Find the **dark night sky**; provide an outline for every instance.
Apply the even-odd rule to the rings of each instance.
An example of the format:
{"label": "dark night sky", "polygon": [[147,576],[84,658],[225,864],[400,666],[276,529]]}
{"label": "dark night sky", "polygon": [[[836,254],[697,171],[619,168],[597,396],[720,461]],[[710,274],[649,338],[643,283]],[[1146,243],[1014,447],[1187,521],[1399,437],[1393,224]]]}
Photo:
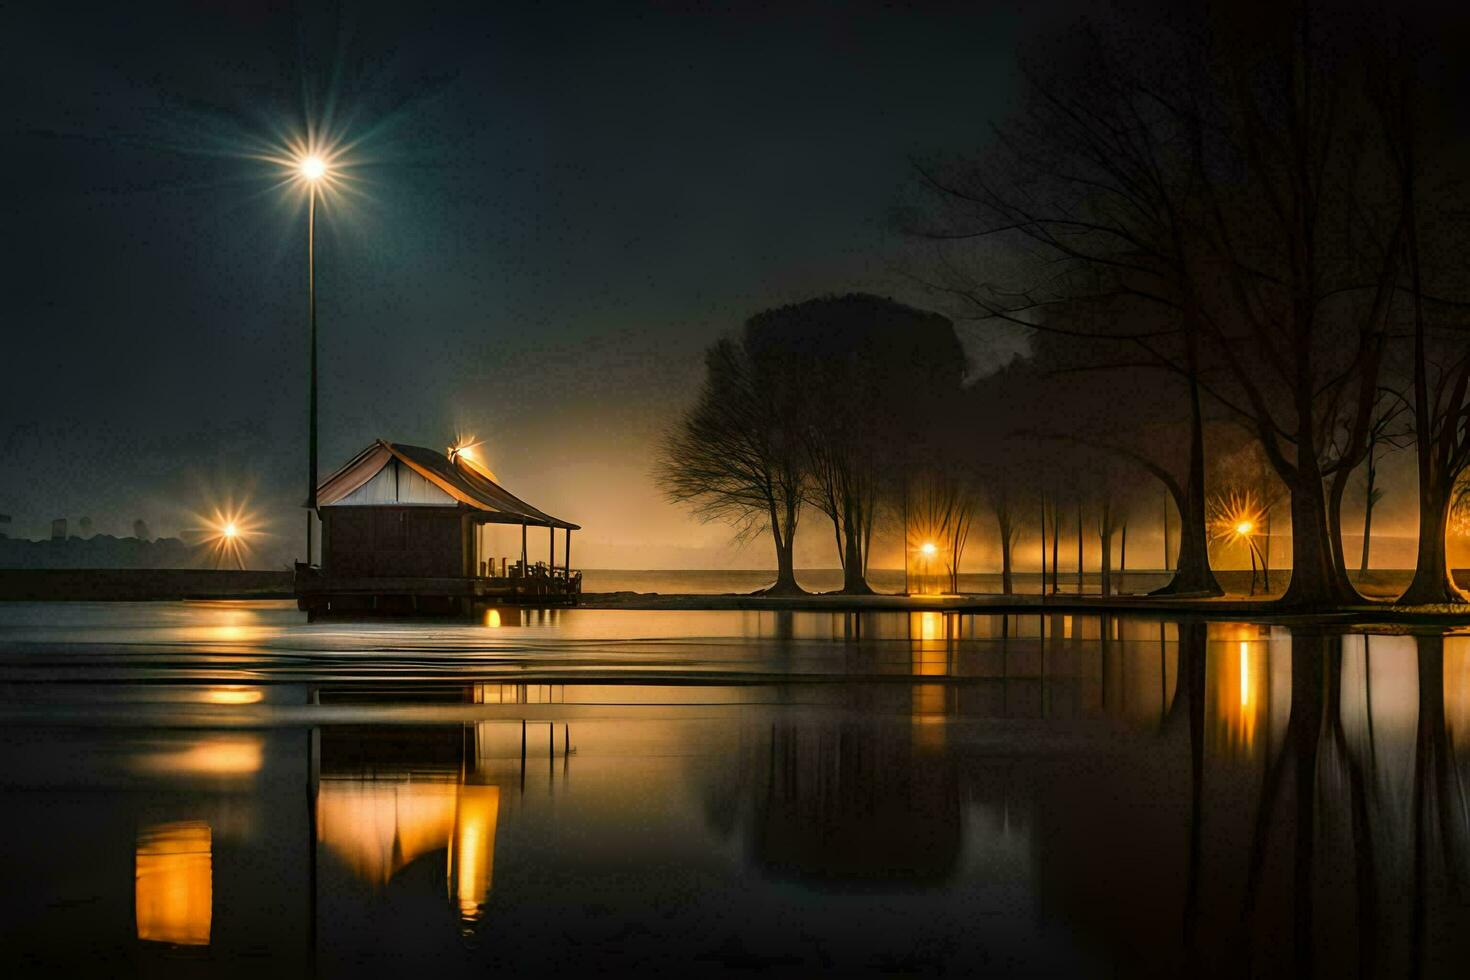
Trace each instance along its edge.
{"label": "dark night sky", "polygon": [[[0,511],[15,516],[13,533],[40,536],[51,517],[91,515],[100,530],[121,534],[140,515],[160,534],[190,525],[189,514],[243,486],[277,535],[283,559],[295,548],[305,481],[305,214],[299,195],[278,186],[279,170],[249,154],[316,117],[354,141],[354,197],[329,204],[318,233],[324,474],[376,436],[442,447],[458,428],[484,439],[491,464],[510,489],[585,526],[579,562],[591,566],[764,565],[765,551],[734,552],[725,529],[700,527],[660,498],[648,472],[652,441],[697,383],[703,346],[760,308],[823,293],[865,289],[924,303],[891,270],[902,245],[885,221],[908,181],[910,154],[976,146],[1016,95],[1015,45],[1057,12],[1055,5],[928,8],[770,5],[392,5],[381,9],[236,1],[83,7],[11,4],[0,13],[0,72],[8,106],[0,156],[6,204],[4,384],[0,389]],[[811,560],[831,565],[819,527]]]}

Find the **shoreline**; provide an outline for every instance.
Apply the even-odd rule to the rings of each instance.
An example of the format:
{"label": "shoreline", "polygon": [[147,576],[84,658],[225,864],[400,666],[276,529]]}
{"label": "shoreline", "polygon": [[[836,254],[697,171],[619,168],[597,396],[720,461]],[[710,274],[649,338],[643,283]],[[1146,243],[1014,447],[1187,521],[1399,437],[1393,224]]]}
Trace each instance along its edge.
{"label": "shoreline", "polygon": [[640,611],[763,611],[786,612],[934,612],[989,615],[1041,615],[1108,614],[1170,618],[1247,619],[1284,623],[1297,622],[1395,625],[1470,624],[1470,606],[1397,606],[1387,601],[1320,609],[1278,606],[1274,599],[1231,595],[1216,597],[1183,597],[1055,595],[965,595],[931,596],[814,594],[806,596],[716,595],[640,593],[585,593],[576,608]]}
{"label": "shoreline", "polygon": [[[855,613],[870,612],[934,612],[991,615],[1125,615],[1163,618],[1198,617],[1213,619],[1247,618],[1259,621],[1402,625],[1470,625],[1470,606],[1398,607],[1392,602],[1408,579],[1406,570],[1378,570],[1358,578],[1357,585],[1365,594],[1363,603],[1318,609],[1276,606],[1280,593],[1248,595],[1249,575],[1227,569],[1216,574],[1228,592],[1222,596],[1152,596],[1136,591],[1124,595],[969,592],[958,594],[894,594],[846,595],[832,592],[772,597],[755,592],[645,592],[628,590],[584,592],[575,608],[638,611],[738,611]],[[164,569],[0,569],[0,602],[126,602],[216,600],[258,601],[295,599],[290,572]],[[1463,569],[1456,576],[1465,585]],[[1137,574],[1153,576],[1165,573],[1141,572]],[[1285,577],[1273,584],[1285,587]]]}

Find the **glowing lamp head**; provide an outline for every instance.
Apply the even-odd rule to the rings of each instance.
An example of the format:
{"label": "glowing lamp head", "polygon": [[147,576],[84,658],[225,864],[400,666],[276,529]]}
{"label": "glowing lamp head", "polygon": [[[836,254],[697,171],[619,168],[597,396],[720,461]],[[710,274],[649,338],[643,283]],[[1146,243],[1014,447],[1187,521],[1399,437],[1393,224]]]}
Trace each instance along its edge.
{"label": "glowing lamp head", "polygon": [[926,557],[932,557],[937,554],[937,546],[931,542],[927,542],[920,546],[919,551]]}
{"label": "glowing lamp head", "polygon": [[299,172],[306,180],[315,183],[325,176],[327,168],[325,161],[321,157],[314,155],[310,155],[302,159],[298,166]]}
{"label": "glowing lamp head", "polygon": [[1248,519],[1239,521],[1236,525],[1234,529],[1237,535],[1244,536],[1249,536],[1254,530],[1254,522]]}
{"label": "glowing lamp head", "polygon": [[223,536],[227,539],[235,539],[239,534],[239,530],[235,523],[231,522],[225,524],[222,530]]}

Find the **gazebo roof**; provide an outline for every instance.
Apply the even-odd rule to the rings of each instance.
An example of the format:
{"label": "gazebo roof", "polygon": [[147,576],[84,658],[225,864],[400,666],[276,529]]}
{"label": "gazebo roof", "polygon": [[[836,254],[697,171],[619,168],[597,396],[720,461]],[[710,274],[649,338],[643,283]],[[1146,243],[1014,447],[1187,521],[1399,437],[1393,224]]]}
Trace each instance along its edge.
{"label": "gazebo roof", "polygon": [[[551,516],[528,504],[501,487],[488,473],[461,455],[451,458],[445,453],[423,447],[389,442],[379,439],[322,482],[317,489],[318,506],[351,504],[373,506],[404,504],[430,505],[458,503],[483,513],[477,519],[487,523],[523,524],[578,530],[579,526]],[[403,499],[399,492],[399,481],[393,480],[391,496],[368,493],[365,489],[394,462],[451,499]]]}

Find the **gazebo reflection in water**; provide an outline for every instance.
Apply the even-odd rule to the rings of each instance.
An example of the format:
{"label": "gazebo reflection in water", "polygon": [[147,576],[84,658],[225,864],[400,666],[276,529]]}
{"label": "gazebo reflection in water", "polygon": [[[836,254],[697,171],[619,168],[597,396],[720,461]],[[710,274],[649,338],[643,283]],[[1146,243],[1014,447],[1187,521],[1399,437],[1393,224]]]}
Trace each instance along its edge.
{"label": "gazebo reflection in water", "polygon": [[[524,789],[527,758],[545,757],[554,780],[558,760],[566,772],[570,753],[570,731],[565,721],[486,720],[467,724],[381,727],[325,726],[317,735],[316,842],[373,891],[385,891],[399,873],[422,859],[442,861],[447,898],[467,932],[480,921],[493,886],[496,837],[502,807],[516,800]],[[481,704],[555,704],[562,698],[559,685],[493,684],[458,685],[433,693],[416,687],[411,699]],[[398,698],[392,690],[320,691],[321,704],[380,702]]]}

